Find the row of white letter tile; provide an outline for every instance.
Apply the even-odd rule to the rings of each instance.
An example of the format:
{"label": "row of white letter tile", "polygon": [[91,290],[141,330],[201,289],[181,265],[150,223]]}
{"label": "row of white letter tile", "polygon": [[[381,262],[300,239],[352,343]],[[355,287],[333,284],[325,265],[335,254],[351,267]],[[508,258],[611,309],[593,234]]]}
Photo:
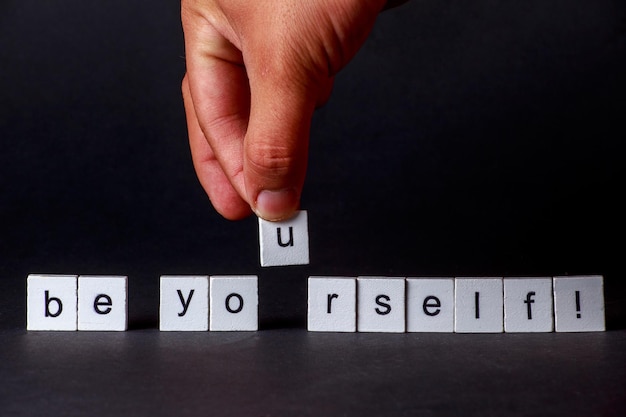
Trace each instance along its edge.
{"label": "row of white letter tile", "polygon": [[[603,276],[578,276],[574,277],[516,278],[470,278],[310,277],[308,283],[308,330],[338,332],[453,332],[464,333],[601,331],[605,330]],[[127,329],[127,276],[30,275],[27,280],[27,330],[94,330],[123,331]],[[258,331],[258,277],[251,276],[162,276],[160,283],[159,329],[165,331]]]}
{"label": "row of white letter tile", "polygon": [[160,283],[160,322],[159,327],[161,331],[258,331],[258,276],[162,276]]}
{"label": "row of white letter tile", "polygon": [[[27,330],[78,331],[126,331],[128,321],[127,276],[32,275],[27,277]],[[160,330],[167,331],[254,331],[258,330],[258,285],[257,276],[162,276],[160,283]]]}
{"label": "row of white letter tile", "polygon": [[27,279],[27,330],[46,330],[69,331],[81,330],[90,331],[125,331],[127,327],[127,276],[87,276],[65,275],[29,275]]}
{"label": "row of white letter tile", "polygon": [[605,331],[603,276],[572,276],[565,277],[494,278],[490,277],[432,278],[360,277],[310,277],[308,283],[308,330],[332,332],[442,332],[477,333],[522,332],[574,332]]}

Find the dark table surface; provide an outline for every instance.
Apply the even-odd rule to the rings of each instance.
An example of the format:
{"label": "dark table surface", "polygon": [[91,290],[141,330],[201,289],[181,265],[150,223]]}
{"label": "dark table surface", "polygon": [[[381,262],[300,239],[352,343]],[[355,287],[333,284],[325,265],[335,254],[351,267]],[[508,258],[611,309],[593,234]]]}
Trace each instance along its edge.
{"label": "dark table surface", "polygon": [[[180,416],[209,414],[241,416],[328,415],[626,415],[626,291],[623,246],[624,139],[626,135],[626,4],[622,1],[467,1],[416,0],[382,15],[363,49],[336,79],[334,95],[313,119],[308,175],[301,206],[309,211],[311,262],[308,266],[260,268],[256,218],[230,223],[215,213],[196,179],[189,154],[180,85],[185,68],[178,2],[61,0],[53,2],[3,0],[0,9],[0,415]],[[306,280],[309,275],[458,276],[544,276],[596,274],[604,275],[608,332],[571,334],[322,334],[306,332]],[[129,332],[25,332],[25,286],[28,273],[112,274],[129,276]],[[158,276],[165,274],[258,274],[261,331],[253,333],[159,333],[158,328]]]}
{"label": "dark table surface", "polygon": [[282,328],[250,333],[176,333],[140,330],[123,333],[27,333],[23,331],[2,331],[3,361],[0,365],[2,380],[2,415],[36,415],[82,416],[86,415],[191,416],[207,415],[236,416],[328,415],[373,416],[453,415],[578,416],[620,416],[625,410],[624,388],[626,380],[626,369],[623,365],[626,342],[626,332],[527,335],[347,334],[310,333],[303,330]]}

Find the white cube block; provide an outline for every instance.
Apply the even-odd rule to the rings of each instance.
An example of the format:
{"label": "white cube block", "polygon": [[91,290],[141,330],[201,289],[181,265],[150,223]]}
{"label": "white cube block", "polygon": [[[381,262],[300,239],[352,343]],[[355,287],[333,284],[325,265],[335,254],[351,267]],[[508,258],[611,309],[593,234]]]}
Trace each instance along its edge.
{"label": "white cube block", "polygon": [[207,331],[209,318],[209,283],[208,276],[161,276],[160,281],[160,302],[159,327],[161,331]]}
{"label": "white cube block", "polygon": [[77,331],[77,275],[40,275],[30,274],[27,279],[27,330]]}
{"label": "white cube block", "polygon": [[504,278],[504,320],[505,332],[549,332],[553,331],[553,312],[552,277],[516,277],[516,278]]}
{"label": "white cube block", "polygon": [[123,331],[127,330],[127,282],[128,280],[126,276],[78,276],[78,330],[93,331]]}
{"label": "white cube block", "polygon": [[502,278],[455,278],[455,332],[462,333],[496,333],[503,332],[503,282]]}
{"label": "white cube block", "polygon": [[332,332],[356,332],[356,278],[340,277],[309,277],[308,282],[308,301],[307,328],[309,331]]}
{"label": "white cube block", "polygon": [[210,331],[254,331],[258,330],[258,276],[211,276],[210,281]]}
{"label": "white cube block", "polygon": [[407,332],[454,332],[454,278],[407,278],[407,311],[406,320]]}
{"label": "white cube block", "polygon": [[605,314],[603,280],[603,276],[567,276],[565,277],[554,277],[553,284],[555,307],[555,327],[557,332],[580,332],[605,331]]}
{"label": "white cube block", "polygon": [[357,280],[357,332],[394,332],[396,333],[405,332],[405,278],[378,277],[359,277]]}
{"label": "white cube block", "polygon": [[285,221],[273,222],[264,220],[259,217],[260,251],[260,259],[262,267],[273,266],[300,265],[309,264],[309,249],[308,220],[306,211],[298,211],[295,216]]}

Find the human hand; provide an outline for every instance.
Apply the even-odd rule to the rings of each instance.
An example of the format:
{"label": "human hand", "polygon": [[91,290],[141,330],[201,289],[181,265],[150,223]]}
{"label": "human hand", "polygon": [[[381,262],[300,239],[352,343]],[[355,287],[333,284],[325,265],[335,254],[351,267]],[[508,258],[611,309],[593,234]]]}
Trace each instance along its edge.
{"label": "human hand", "polygon": [[334,75],[348,63],[362,45],[374,24],[377,15],[385,6],[386,0],[182,0],[181,14],[185,41],[187,71],[182,86],[192,158],[199,179],[216,210],[226,218],[234,220],[244,218],[253,211],[260,217],[269,220],[278,220],[290,217],[298,207],[306,170],[310,124],[315,108],[325,103],[331,93]]}

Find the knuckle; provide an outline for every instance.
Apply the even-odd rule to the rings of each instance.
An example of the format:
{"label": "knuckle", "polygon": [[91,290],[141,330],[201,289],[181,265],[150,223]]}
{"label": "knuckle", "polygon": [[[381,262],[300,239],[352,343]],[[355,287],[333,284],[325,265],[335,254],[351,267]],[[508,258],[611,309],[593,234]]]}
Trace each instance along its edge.
{"label": "knuckle", "polygon": [[272,177],[279,177],[287,175],[293,167],[294,162],[294,158],[289,148],[277,144],[267,143],[259,143],[248,148],[246,156],[252,170],[262,175]]}

